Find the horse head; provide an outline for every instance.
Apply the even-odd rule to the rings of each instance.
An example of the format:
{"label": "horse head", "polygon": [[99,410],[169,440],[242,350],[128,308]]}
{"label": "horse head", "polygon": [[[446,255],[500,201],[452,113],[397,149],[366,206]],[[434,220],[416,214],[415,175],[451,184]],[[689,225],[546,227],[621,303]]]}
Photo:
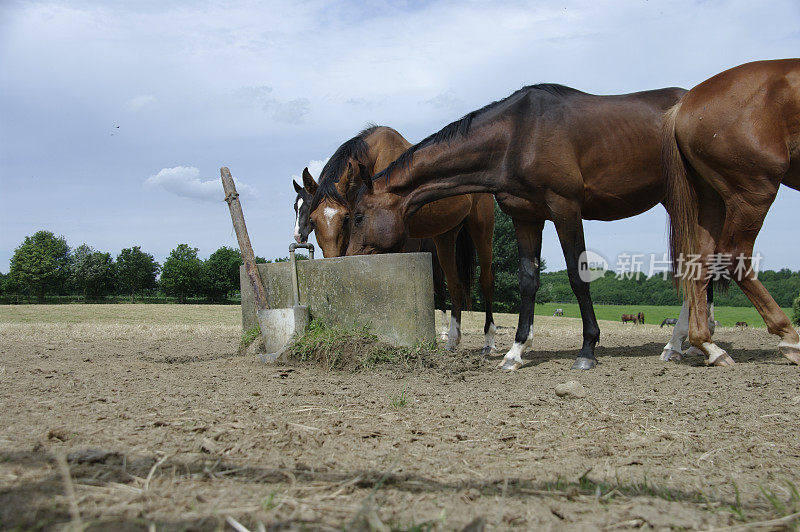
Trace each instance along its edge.
{"label": "horse head", "polygon": [[309,235],[314,228],[310,220],[310,209],[313,196],[317,188],[317,184],[306,167],[303,172],[303,184],[302,186],[293,180],[293,185],[297,195],[294,204],[296,219],[294,231],[294,238],[299,243],[306,243]]}
{"label": "horse head", "polygon": [[347,255],[399,252],[409,237],[407,226],[404,221],[403,203],[401,196],[383,191],[376,190],[372,177],[362,173],[363,177],[359,177],[362,185],[357,195],[353,210],[353,216],[351,221],[350,240],[347,250]]}

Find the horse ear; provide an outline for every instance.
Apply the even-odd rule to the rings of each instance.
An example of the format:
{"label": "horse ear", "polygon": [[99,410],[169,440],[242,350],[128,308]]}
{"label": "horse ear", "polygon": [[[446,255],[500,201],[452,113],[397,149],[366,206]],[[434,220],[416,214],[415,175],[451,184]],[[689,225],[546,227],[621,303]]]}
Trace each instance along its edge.
{"label": "horse ear", "polygon": [[303,187],[294,180],[293,181],[292,179],[295,192],[299,194],[303,189]]}
{"label": "horse ear", "polygon": [[359,164],[359,176],[361,180],[367,189],[369,193],[373,193],[373,185],[372,176],[369,172],[366,166],[360,163]]}
{"label": "horse ear", "polygon": [[304,187],[310,194],[314,194],[318,186],[314,179],[311,175],[307,167],[303,171],[303,181]]}

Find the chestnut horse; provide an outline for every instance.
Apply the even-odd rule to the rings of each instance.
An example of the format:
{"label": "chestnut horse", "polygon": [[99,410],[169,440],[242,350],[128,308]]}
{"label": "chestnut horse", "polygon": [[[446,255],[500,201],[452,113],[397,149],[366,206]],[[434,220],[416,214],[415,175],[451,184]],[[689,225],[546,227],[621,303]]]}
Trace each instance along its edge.
{"label": "chestnut horse", "polygon": [[[438,259],[436,247],[432,239],[410,239],[403,248],[402,252],[424,252],[431,253],[432,263],[432,275],[434,295],[434,307],[441,311],[443,327],[439,336],[443,340],[448,341],[449,329],[446,318],[446,290],[444,273]],[[457,258],[458,275],[462,285],[470,292],[474,275],[474,264],[475,246],[467,231],[462,229],[457,235],[455,250]],[[308,236],[313,230],[309,217],[309,208],[311,204],[313,194],[293,180],[293,184],[296,194],[294,205],[295,219],[294,238],[299,243],[307,243]],[[315,183],[309,173],[309,180],[317,187]],[[308,173],[307,167],[303,174]]]}
{"label": "chestnut horse", "polygon": [[[469,299],[469,288],[464,281],[464,268],[474,266],[474,259],[471,254],[457,254],[457,241],[465,234],[462,227],[466,229],[474,244],[481,267],[480,284],[486,310],[484,330],[485,341],[482,353],[489,354],[495,347],[494,337],[496,329],[493,320],[492,306],[494,289],[494,278],[492,270],[492,248],[494,225],[494,200],[490,194],[468,194],[431,203],[410,218],[410,237],[417,239],[432,239],[435,245],[439,262],[444,272],[451,298],[451,321],[446,349],[454,350],[461,338],[461,311],[467,306]],[[317,184],[306,168],[303,172],[304,190],[313,196],[306,210],[307,219],[298,218],[297,226],[305,226],[305,238],[312,228],[325,257],[344,256],[349,243],[350,213],[362,175],[366,177],[382,170],[412,145],[393,128],[372,125],[339,147],[323,168]]]}
{"label": "chestnut horse", "polygon": [[[779,351],[795,364],[800,364],[800,337],[790,321],[758,279],[751,260],[755,239],[781,184],[800,191],[800,58],[748,63],[720,73],[690,90],[666,115],[664,126],[663,162],[668,184],[668,210],[671,215],[671,251],[676,274],[691,306],[689,337],[691,344],[703,352],[709,365],[731,365],[734,359],[713,342],[705,321],[696,317],[705,313],[706,301],[700,295],[715,270],[733,278],[764,319],[769,332],[780,336]],[[694,257],[699,268],[692,272],[681,272],[681,262]]]}
{"label": "chestnut horse", "polygon": [[[521,305],[515,342],[499,366],[505,370],[516,370],[522,365],[522,352],[531,344],[534,300],[538,288],[542,230],[545,220],[553,220],[565,257],[570,283],[579,303],[583,324],[583,344],[572,369],[590,369],[596,365],[594,349],[600,335],[589,291],[589,283],[580,276],[581,267],[587,269],[582,219],[617,220],[645,212],[664,199],[666,188],[659,161],[663,115],[686,92],[678,87],[616,96],[596,96],[560,85],[544,84],[525,87],[506,98],[471,113],[407,150],[401,157],[371,179],[365,178],[355,203],[348,254],[398,250],[409,235],[409,218],[429,202],[464,193],[494,193],[501,209],[512,217],[519,245]],[[679,349],[683,339],[675,335],[664,351]]]}

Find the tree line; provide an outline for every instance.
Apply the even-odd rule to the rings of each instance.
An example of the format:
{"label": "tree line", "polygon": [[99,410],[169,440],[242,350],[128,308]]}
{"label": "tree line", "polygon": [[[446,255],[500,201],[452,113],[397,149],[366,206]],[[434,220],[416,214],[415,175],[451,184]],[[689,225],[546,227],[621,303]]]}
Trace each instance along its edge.
{"label": "tree line", "polygon": [[[239,269],[242,259],[238,249],[222,246],[204,260],[198,258],[198,249],[184,243],[172,250],[162,265],[138,246],[123,249],[116,257],[83,244],[72,250],[64,238],[45,230],[25,238],[13,254],[9,274],[0,274],[0,302],[43,301],[49,296],[69,296],[86,301],[99,301],[113,298],[157,300],[169,297],[182,303],[190,299],[221,303],[238,301],[239,292]],[[648,278],[619,278],[610,270],[601,278],[591,282],[591,293],[594,303],[634,305],[678,305],[682,302],[670,280],[658,275]],[[499,312],[519,312],[518,253],[512,220],[496,207],[493,268],[495,273],[495,310]],[[781,307],[795,307],[800,321],[800,272],[783,269],[777,271],[766,270],[759,273],[759,278]],[[566,271],[546,272],[546,262],[542,259],[540,287],[536,297],[537,302],[576,302]],[[726,293],[715,293],[715,305],[720,306],[750,306],[750,302],[733,282]],[[477,284],[473,293],[474,310],[484,310]],[[272,262],[262,257],[257,257],[257,262]],[[278,262],[289,260],[284,257],[274,260]],[[298,259],[307,259],[305,255],[298,254]]]}
{"label": "tree line", "polygon": [[[131,300],[173,298],[182,303],[191,298],[200,298],[210,302],[228,302],[236,299],[239,291],[239,267],[243,262],[239,250],[224,246],[219,248],[205,260],[198,258],[198,249],[182,243],[172,250],[162,265],[151,254],[143,251],[139,245],[124,249],[114,258],[110,253],[96,250],[84,243],[72,250],[63,236],[55,236],[52,232],[43,230],[25,238],[12,257],[8,274],[0,274],[0,298],[5,302],[35,301],[44,302],[48,296],[72,296],[88,301],[100,301],[112,296]],[[272,262],[262,257],[256,257],[257,262]],[[289,260],[286,256],[276,261]]]}

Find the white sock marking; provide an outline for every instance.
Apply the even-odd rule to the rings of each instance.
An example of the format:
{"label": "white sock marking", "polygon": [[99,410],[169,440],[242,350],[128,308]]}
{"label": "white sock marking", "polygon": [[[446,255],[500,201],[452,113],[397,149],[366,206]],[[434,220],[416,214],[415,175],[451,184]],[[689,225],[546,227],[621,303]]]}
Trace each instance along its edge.
{"label": "white sock marking", "polygon": [[495,341],[496,327],[494,323],[491,323],[489,328],[485,335],[485,342],[484,347],[494,350],[496,346]]}
{"label": "white sock marking", "polygon": [[440,334],[440,338],[443,340],[447,340],[448,336],[447,313],[443,310],[439,310],[442,324],[442,328]]}
{"label": "white sock marking", "polygon": [[460,324],[451,314],[451,320],[449,332],[448,337],[448,342],[447,346],[451,349],[455,347],[460,343],[461,335],[461,329]]}
{"label": "white sock marking", "polygon": [[521,355],[525,352],[526,348],[530,347],[532,344],[533,335],[531,330],[527,339],[523,343],[515,342],[512,347],[504,357],[504,360],[513,360],[517,362],[522,363]]}
{"label": "white sock marking", "polygon": [[687,338],[689,331],[689,310],[688,301],[684,300],[679,316],[678,321],[674,327],[673,334],[670,340],[664,347],[664,351],[668,350],[673,351],[681,352],[683,343]]}
{"label": "white sock marking", "polygon": [[712,342],[704,342],[702,345],[705,350],[708,354],[708,364],[711,365],[717,360],[721,357],[725,356],[726,352],[722,349]]}

